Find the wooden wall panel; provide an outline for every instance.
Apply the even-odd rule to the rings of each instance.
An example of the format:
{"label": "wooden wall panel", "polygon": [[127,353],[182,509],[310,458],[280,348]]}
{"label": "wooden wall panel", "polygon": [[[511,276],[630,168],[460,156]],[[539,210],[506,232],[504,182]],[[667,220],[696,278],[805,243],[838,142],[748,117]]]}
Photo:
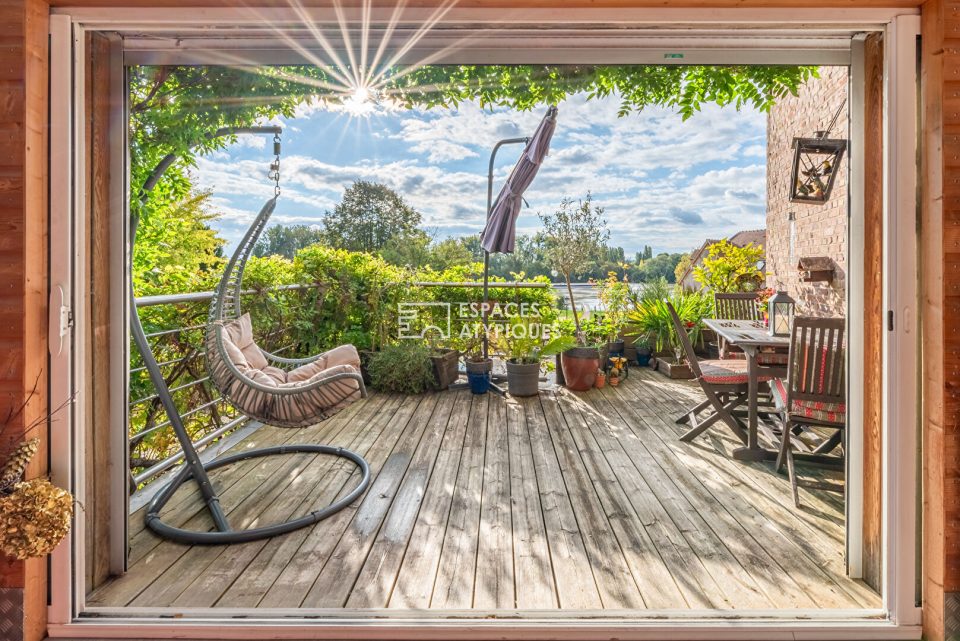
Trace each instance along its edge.
{"label": "wooden wall panel", "polygon": [[872,34],[866,40],[864,49],[865,85],[865,100],[863,153],[865,158],[864,195],[864,370],[863,383],[864,391],[863,430],[864,455],[863,508],[863,578],[868,585],[879,591],[882,581],[882,369],[883,307],[882,303],[883,221],[883,41],[881,34]]}
{"label": "wooden wall panel", "polygon": [[[0,418],[29,399],[23,412],[0,426],[0,454],[24,437],[24,426],[43,417],[47,409],[46,372],[47,282],[47,41],[49,8],[45,0],[4,0],[0,5]],[[46,591],[46,561],[41,559],[24,563],[0,559],[0,587],[22,589],[24,638],[41,640],[45,633]],[[28,470],[28,476],[37,477],[46,473],[47,444],[44,438],[43,446]],[[47,436],[44,424],[31,435]]]}
{"label": "wooden wall panel", "polygon": [[[89,249],[89,300],[98,302],[92,306],[87,335],[79,338],[86,343],[89,357],[85,372],[89,381],[105,382],[110,380],[109,336],[110,326],[110,266],[109,262],[110,178],[109,134],[111,113],[110,72],[110,44],[107,38],[99,34],[87,34],[86,101],[86,137],[89,153],[87,167],[88,220],[86,244]],[[85,388],[87,415],[85,422],[87,449],[85,453],[87,470],[98,470],[86,478],[86,586],[88,592],[97,587],[109,576],[110,528],[110,482],[111,446],[110,385],[96,383]]]}
{"label": "wooden wall panel", "polygon": [[[956,360],[951,367],[948,356],[947,333],[959,325],[958,310],[946,294],[952,289],[952,298],[957,301],[960,274],[949,272],[949,211],[957,207],[957,198],[945,198],[945,187],[955,181],[957,172],[947,172],[948,158],[960,156],[960,144],[948,135],[960,122],[960,114],[944,109],[944,98],[949,86],[959,80],[956,48],[950,51],[944,27],[948,17],[955,19],[960,3],[955,0],[927,0],[922,9],[921,90],[922,94],[921,183],[921,250],[920,254],[922,334],[923,514],[923,624],[925,637],[934,641],[952,638],[959,631],[946,621],[948,592],[956,592],[959,576],[956,565],[959,535],[956,485],[960,468],[960,439],[957,416],[948,416],[945,400],[957,391]],[[950,39],[956,38],[955,29]]]}

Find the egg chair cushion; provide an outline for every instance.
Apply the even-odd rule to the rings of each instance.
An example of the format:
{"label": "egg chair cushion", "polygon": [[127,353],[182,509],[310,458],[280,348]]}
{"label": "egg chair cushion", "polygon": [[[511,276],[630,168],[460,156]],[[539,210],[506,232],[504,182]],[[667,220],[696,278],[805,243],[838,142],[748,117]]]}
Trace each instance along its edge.
{"label": "egg chair cushion", "polygon": [[[267,358],[253,340],[250,318],[247,313],[238,319],[222,323],[221,339],[223,350],[218,349],[215,338],[216,332],[210,332],[207,348],[207,353],[211,376],[215,384],[234,406],[244,414],[268,424],[295,427],[306,426],[326,419],[363,396],[363,391],[359,381],[360,363],[358,351],[351,345],[340,346],[318,356],[316,360],[288,372],[268,364]],[[242,377],[237,377],[222,360],[223,353]],[[255,387],[251,383],[267,388],[275,388],[277,393]],[[335,378],[343,374],[353,374],[357,377]]]}
{"label": "egg chair cushion", "polygon": [[[254,341],[251,318],[248,312],[236,320],[224,324],[225,344],[227,336],[235,347],[239,349],[251,367],[260,370],[268,366],[268,361]],[[237,364],[232,355],[230,360]]]}
{"label": "egg chair cushion", "polygon": [[332,367],[343,365],[348,365],[360,372],[360,357],[354,345],[342,345],[319,355],[316,360],[293,370],[287,373],[285,382],[290,383],[301,381],[308,381],[318,374]]}

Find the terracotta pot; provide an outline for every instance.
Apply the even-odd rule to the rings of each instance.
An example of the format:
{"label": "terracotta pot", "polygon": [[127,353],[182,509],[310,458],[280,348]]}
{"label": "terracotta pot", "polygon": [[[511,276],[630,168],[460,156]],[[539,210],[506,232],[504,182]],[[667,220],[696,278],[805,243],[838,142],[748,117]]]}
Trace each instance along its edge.
{"label": "terracotta pot", "polygon": [[620,378],[618,377],[611,377],[609,380],[610,386],[614,387],[618,386],[620,382]]}
{"label": "terracotta pot", "polygon": [[606,381],[606,376],[598,374],[595,381],[594,385],[597,389],[601,389],[605,387]]}
{"label": "terracotta pot", "polygon": [[594,386],[600,365],[600,354],[596,348],[576,347],[563,353],[561,360],[563,376],[568,388],[575,391],[587,391]]}

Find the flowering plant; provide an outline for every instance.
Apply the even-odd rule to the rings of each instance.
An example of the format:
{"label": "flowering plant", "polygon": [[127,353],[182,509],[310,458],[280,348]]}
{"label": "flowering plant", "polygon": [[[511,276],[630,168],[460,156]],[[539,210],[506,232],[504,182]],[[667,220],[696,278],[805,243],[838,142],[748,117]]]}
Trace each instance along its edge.
{"label": "flowering plant", "polygon": [[768,312],[768,302],[775,292],[773,288],[768,288],[757,290],[757,295],[755,299],[758,310],[761,314]]}

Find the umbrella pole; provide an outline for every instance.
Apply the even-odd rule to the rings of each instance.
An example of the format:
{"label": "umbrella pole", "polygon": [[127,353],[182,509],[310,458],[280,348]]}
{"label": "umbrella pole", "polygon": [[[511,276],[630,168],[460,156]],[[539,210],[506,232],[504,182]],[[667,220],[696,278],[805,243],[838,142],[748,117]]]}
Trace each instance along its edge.
{"label": "umbrella pole", "polygon": [[[496,143],[491,154],[488,167],[488,183],[486,217],[489,222],[492,205],[495,158],[501,146],[509,144],[526,144],[531,140],[527,137],[502,139]],[[488,293],[489,271],[489,251],[484,250],[483,300],[482,309],[482,319],[484,331],[483,342],[483,355],[485,359],[489,358],[488,315],[488,306],[489,298]]]}

